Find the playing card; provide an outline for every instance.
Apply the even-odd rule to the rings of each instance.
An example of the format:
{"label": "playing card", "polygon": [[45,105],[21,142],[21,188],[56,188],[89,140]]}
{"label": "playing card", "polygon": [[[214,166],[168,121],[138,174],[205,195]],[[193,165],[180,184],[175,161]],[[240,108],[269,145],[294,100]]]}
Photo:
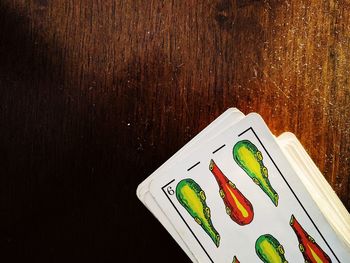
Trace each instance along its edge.
{"label": "playing card", "polygon": [[[325,202],[331,203],[330,198],[321,199],[318,196],[323,189],[330,188],[334,195],[334,193],[327,182],[327,186],[323,185],[322,189],[317,189],[304,180],[310,180],[310,178],[323,178],[323,176],[306,152],[294,134],[286,132],[277,137],[278,143],[299,177],[301,179],[314,200],[318,200],[317,204],[333,228],[338,232],[338,236],[342,237],[349,248],[349,239],[350,235],[347,229],[349,226],[349,214],[346,209],[337,196],[336,195],[337,202],[336,207],[341,210],[343,216],[339,220],[339,214],[335,211],[323,211],[325,210]],[[168,229],[173,227],[151,195],[147,193],[144,201],[150,210],[159,220]],[[186,252],[190,257],[193,262],[197,262],[197,261],[192,254],[184,244],[182,240],[174,229],[169,232],[175,232],[176,237],[175,240],[182,243]],[[323,199],[323,203],[319,201]],[[342,232],[338,231],[342,228]],[[302,154],[302,158],[298,158],[301,156]],[[328,207],[331,204],[327,204]],[[333,225],[337,225],[334,228]],[[309,169],[314,168],[316,169]]]}
{"label": "playing card", "polygon": [[257,260],[271,257],[276,259],[294,261],[310,260],[310,257],[336,262],[343,261],[350,257],[349,251],[330,226],[288,162],[261,118],[255,114],[250,114],[210,143],[204,145],[174,167],[162,171],[163,175],[153,179],[150,188],[150,192],[173,225],[182,239],[191,250],[196,259],[201,262],[232,262],[235,255],[241,262],[256,262]]}
{"label": "playing card", "polygon": [[[312,177],[313,174],[315,178],[323,177],[311,159],[302,147],[300,143],[297,139],[294,134],[286,132],[277,137],[277,141],[280,146],[293,167],[297,172],[298,175],[301,180]],[[147,193],[144,201],[146,205],[159,220],[167,229],[173,227],[167,218],[156,203],[151,195]],[[338,233],[339,236],[343,237],[348,246],[350,247],[348,240],[350,236],[344,227],[345,226],[350,226],[349,222],[344,224],[343,219],[342,222],[337,224],[342,227],[343,231]],[[331,213],[326,213],[322,210],[328,221],[332,225],[339,221],[338,216],[333,210]],[[174,229],[169,233],[174,232],[176,236],[175,240],[179,242],[183,243],[184,249],[193,262],[197,262],[197,261],[192,254],[185,245],[180,237]],[[306,187],[308,191],[312,196],[315,201],[314,193],[319,194],[320,190],[313,188],[308,184],[303,181],[303,183]],[[317,203],[320,208],[325,206],[325,202],[330,202],[328,197],[328,199],[322,199],[325,201]],[[348,219],[349,215],[347,211],[340,201],[338,197],[337,198],[341,204],[341,208],[345,210],[345,214]],[[309,168],[311,168],[310,161],[313,165],[317,171],[308,171]],[[302,153],[307,155],[302,158],[298,158]],[[333,215],[334,218],[329,218],[328,215]],[[338,229],[331,226],[336,230]]]}

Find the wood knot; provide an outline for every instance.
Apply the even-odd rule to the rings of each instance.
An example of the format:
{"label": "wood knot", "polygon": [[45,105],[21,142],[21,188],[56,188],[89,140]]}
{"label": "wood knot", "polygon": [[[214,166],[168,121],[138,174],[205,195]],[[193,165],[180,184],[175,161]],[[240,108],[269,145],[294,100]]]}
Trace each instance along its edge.
{"label": "wood knot", "polygon": [[216,6],[216,12],[215,19],[221,28],[226,29],[231,29],[234,24],[237,14],[237,9],[236,0],[221,0]]}

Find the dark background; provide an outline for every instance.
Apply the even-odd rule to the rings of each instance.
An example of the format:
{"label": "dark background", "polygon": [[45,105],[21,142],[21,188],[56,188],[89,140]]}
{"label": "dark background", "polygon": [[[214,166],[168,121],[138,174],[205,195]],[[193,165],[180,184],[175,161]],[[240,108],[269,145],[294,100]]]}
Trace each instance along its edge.
{"label": "dark background", "polygon": [[0,0],[0,236],[1,258],[11,255],[12,261],[20,258],[37,262],[122,262],[140,262],[187,261],[186,256],[156,220],[137,199],[135,192],[139,183],[228,107],[238,107],[246,114],[253,111],[260,113],[275,134],[290,130],[296,134],[345,205],[350,209],[349,182],[350,160],[350,86],[349,82],[350,30],[350,7],[348,1],[246,1],[215,0],[211,1],[143,1],[79,0],[75,1],[21,0],[12,1]]}

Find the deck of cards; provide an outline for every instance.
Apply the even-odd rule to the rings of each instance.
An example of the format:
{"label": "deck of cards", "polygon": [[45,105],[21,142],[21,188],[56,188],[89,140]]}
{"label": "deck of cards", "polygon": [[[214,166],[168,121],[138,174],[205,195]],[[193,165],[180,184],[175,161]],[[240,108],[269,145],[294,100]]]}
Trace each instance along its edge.
{"label": "deck of cards", "polygon": [[277,137],[272,134],[263,120],[257,113],[244,114],[237,109],[231,107],[202,131],[138,186],[137,196],[167,230],[193,262],[216,262],[220,263],[247,262],[350,262],[350,215],[295,136],[287,132]]}

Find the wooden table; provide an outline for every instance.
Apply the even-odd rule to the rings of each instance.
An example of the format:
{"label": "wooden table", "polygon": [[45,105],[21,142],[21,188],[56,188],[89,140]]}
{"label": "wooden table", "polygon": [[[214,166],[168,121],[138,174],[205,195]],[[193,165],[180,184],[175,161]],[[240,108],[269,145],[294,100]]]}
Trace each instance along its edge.
{"label": "wooden table", "polygon": [[296,134],[345,205],[350,208],[349,182],[350,162],[350,91],[349,87],[350,51],[350,6],[348,1],[224,1],[125,1],[97,0],[93,1],[3,0],[0,4],[0,151],[1,155],[0,182],[0,245],[14,258],[36,259],[36,262],[88,261],[95,262],[119,262],[122,258],[129,257],[122,262],[154,262],[171,260],[186,261],[185,255],[167,233],[137,199],[135,193],[137,185],[195,135],[228,107],[237,107],[245,113],[259,112],[276,135],[288,130]]}

